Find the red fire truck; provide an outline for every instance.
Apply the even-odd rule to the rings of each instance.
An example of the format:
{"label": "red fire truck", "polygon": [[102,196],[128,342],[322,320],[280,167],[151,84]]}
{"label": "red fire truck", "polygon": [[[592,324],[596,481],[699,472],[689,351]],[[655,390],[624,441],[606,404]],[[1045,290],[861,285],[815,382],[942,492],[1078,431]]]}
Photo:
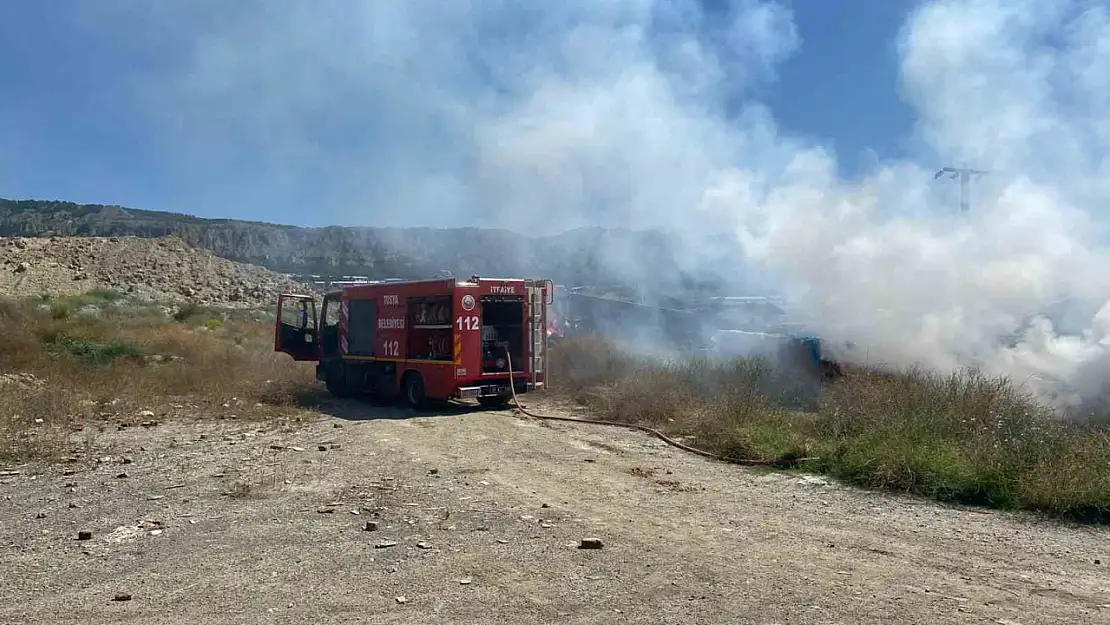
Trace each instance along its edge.
{"label": "red fire truck", "polygon": [[547,312],[555,287],[548,279],[492,279],[475,276],[464,282],[453,278],[347,285],[324,295],[318,321],[315,297],[285,292],[279,295],[275,335],[275,351],[287,353],[297,361],[317,361],[316,378],[324,383],[331,394],[342,397],[366,393],[378,397],[401,397],[410,407],[424,407],[428,401],[473,398],[486,407],[506,406],[514,391],[519,394],[546,387]]}

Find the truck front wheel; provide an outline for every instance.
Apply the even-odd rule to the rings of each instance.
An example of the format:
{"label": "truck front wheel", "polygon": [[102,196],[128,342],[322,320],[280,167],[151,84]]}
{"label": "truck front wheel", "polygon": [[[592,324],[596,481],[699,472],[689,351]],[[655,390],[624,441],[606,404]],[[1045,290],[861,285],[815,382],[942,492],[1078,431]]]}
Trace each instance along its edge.
{"label": "truck front wheel", "polygon": [[334,360],[327,365],[325,376],[325,384],[327,389],[334,397],[343,398],[351,395],[345,363],[340,360]]}

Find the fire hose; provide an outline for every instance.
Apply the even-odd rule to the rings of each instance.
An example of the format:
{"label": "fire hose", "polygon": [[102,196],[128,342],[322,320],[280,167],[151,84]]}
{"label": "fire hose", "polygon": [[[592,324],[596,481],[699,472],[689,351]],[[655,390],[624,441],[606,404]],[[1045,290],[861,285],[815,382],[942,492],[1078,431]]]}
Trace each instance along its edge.
{"label": "fire hose", "polygon": [[563,416],[545,415],[535,413],[528,410],[521,404],[516,393],[514,380],[511,378],[512,366],[511,356],[507,344],[502,344],[505,350],[506,362],[510,375],[510,386],[515,412],[537,419],[611,426],[640,431],[647,433],[674,447],[706,458],[744,466],[789,467],[802,460],[812,460],[816,458],[785,458],[773,460],[762,460],[727,457],[690,446],[669,437],[659,430],[641,424]]}

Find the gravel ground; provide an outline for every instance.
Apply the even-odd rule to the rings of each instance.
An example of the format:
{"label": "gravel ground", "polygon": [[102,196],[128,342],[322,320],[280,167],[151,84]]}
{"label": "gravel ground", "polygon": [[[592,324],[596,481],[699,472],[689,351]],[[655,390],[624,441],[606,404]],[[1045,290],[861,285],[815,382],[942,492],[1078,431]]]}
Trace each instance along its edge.
{"label": "gravel ground", "polygon": [[[0,486],[0,623],[561,623],[1109,623],[1110,612],[1110,531],[1036,520],[1029,516],[965,510],[851,489],[815,479],[730,466],[694,457],[641,434],[606,427],[533,421],[505,412],[456,411],[411,419],[407,413],[354,402],[338,402],[296,424],[265,424],[211,420],[77,434],[97,447],[95,454],[52,467],[3,467]],[[601,549],[580,548],[586,538],[601,541]]]}

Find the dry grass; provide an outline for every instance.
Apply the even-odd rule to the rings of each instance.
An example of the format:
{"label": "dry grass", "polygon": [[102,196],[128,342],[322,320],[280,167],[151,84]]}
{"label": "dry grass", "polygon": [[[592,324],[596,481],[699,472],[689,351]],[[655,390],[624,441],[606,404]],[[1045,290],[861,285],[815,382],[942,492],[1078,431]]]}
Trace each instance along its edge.
{"label": "dry grass", "polygon": [[552,351],[551,367],[560,388],[603,418],[644,423],[694,438],[701,447],[730,457],[762,459],[819,458],[804,466],[861,486],[904,491],[940,500],[1012,509],[1031,509],[1074,520],[1110,522],[1110,427],[1061,421],[1005,380],[986,377],[970,371],[944,376],[921,370],[890,372],[856,370],[824,388],[800,372],[787,373],[762,360],[746,359],[723,363],[693,358],[675,363],[624,356],[602,339],[567,341]]}
{"label": "dry grass", "polygon": [[65,435],[92,419],[141,421],[140,412],[169,404],[189,405],[198,416],[227,413],[223,405],[233,406],[237,416],[274,412],[274,408],[293,408],[311,398],[315,391],[312,368],[273,352],[273,326],[243,311],[216,311],[190,307],[171,317],[157,307],[129,303],[115,293],[101,291],[74,298],[0,301],[0,373],[5,376],[0,385],[0,460],[50,456],[65,448]]}

